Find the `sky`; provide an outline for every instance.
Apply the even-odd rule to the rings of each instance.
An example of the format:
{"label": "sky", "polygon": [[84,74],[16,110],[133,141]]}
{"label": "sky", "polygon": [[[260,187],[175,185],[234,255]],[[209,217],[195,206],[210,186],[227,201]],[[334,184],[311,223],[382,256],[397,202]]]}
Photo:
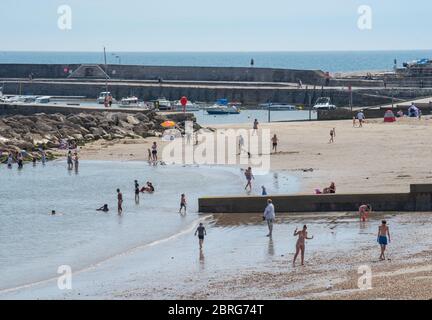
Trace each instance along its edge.
{"label": "sky", "polygon": [[[432,49],[430,40],[432,1],[427,0],[272,0],[74,0],[0,0],[0,51],[99,51],[105,46],[114,51],[317,51],[350,50],[399,50]],[[371,28],[361,29],[358,25],[359,19],[364,22],[363,15],[358,12],[360,6],[365,5],[371,9]],[[61,5],[68,5],[72,17],[57,11]]]}

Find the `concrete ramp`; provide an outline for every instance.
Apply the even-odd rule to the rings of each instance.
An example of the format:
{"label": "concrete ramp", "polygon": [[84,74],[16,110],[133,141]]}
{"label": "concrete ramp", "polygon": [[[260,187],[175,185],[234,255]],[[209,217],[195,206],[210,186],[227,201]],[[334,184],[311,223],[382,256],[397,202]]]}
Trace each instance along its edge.
{"label": "concrete ramp", "polygon": [[83,79],[103,79],[110,78],[107,74],[99,65],[93,64],[84,64],[80,66],[68,76],[68,78]]}
{"label": "concrete ramp", "polygon": [[266,196],[245,196],[223,197],[204,197],[199,199],[199,213],[256,213],[263,212],[268,198],[272,199],[277,212],[334,212],[357,211],[360,205],[365,204],[371,204],[374,211],[388,211],[392,212],[397,211],[432,211],[432,184],[418,184],[410,186],[410,193],[362,194],[340,194],[318,195],[288,195]]}

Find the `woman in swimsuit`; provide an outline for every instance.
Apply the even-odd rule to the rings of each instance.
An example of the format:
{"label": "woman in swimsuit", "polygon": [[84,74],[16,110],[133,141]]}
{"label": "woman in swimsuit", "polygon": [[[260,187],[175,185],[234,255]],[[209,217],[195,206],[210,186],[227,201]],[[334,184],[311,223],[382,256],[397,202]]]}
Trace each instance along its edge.
{"label": "woman in swimsuit", "polygon": [[359,211],[360,219],[363,223],[364,222],[369,219],[368,218],[369,213],[371,213],[372,209],[370,204],[366,204],[368,205],[362,205],[359,207]]}
{"label": "woman in swimsuit", "polygon": [[307,227],[305,224],[303,228],[300,232],[297,228],[294,232],[294,236],[298,236],[298,239],[296,245],[296,252],[293,261],[293,267],[295,267],[295,263],[298,255],[301,251],[301,264],[303,267],[304,263],[305,241],[305,239],[309,240],[313,239],[313,236],[309,238],[307,235]]}

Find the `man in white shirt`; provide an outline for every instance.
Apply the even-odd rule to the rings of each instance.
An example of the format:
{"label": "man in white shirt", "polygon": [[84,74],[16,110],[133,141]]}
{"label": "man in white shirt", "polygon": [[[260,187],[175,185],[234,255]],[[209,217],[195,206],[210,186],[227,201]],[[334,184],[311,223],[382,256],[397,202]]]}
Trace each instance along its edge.
{"label": "man in white shirt", "polygon": [[362,110],[359,113],[358,111],[357,118],[359,121],[359,126],[362,127],[362,125],[365,119],[365,116]]}
{"label": "man in white shirt", "polygon": [[267,202],[267,206],[265,209],[263,218],[267,221],[268,226],[269,230],[269,235],[268,233],[267,237],[272,237],[273,225],[275,218],[275,209],[271,199],[268,199]]}

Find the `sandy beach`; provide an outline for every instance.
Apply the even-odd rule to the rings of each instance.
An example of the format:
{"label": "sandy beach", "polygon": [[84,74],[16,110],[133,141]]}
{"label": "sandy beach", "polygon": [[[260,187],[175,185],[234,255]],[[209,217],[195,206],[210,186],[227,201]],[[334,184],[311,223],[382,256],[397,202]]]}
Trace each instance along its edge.
{"label": "sandy beach", "polygon": [[[403,118],[392,124],[386,124],[380,119],[368,120],[363,128],[353,128],[352,121],[301,122],[261,124],[260,129],[270,129],[272,134],[277,134],[279,139],[278,154],[272,154],[270,160],[271,170],[287,171],[301,178],[301,193],[311,194],[317,188],[323,188],[335,181],[338,193],[356,193],[407,192],[411,183],[432,183],[432,150],[430,146],[430,138],[432,134],[432,119],[424,116],[422,120]],[[98,141],[83,148],[80,153],[82,159],[91,160],[147,161],[147,151],[153,141],[157,141],[161,149],[166,144],[158,139],[121,140],[119,141]],[[251,129],[251,125],[225,125],[211,126],[216,129]],[[336,129],[335,143],[329,144],[329,133],[332,128]]]}

